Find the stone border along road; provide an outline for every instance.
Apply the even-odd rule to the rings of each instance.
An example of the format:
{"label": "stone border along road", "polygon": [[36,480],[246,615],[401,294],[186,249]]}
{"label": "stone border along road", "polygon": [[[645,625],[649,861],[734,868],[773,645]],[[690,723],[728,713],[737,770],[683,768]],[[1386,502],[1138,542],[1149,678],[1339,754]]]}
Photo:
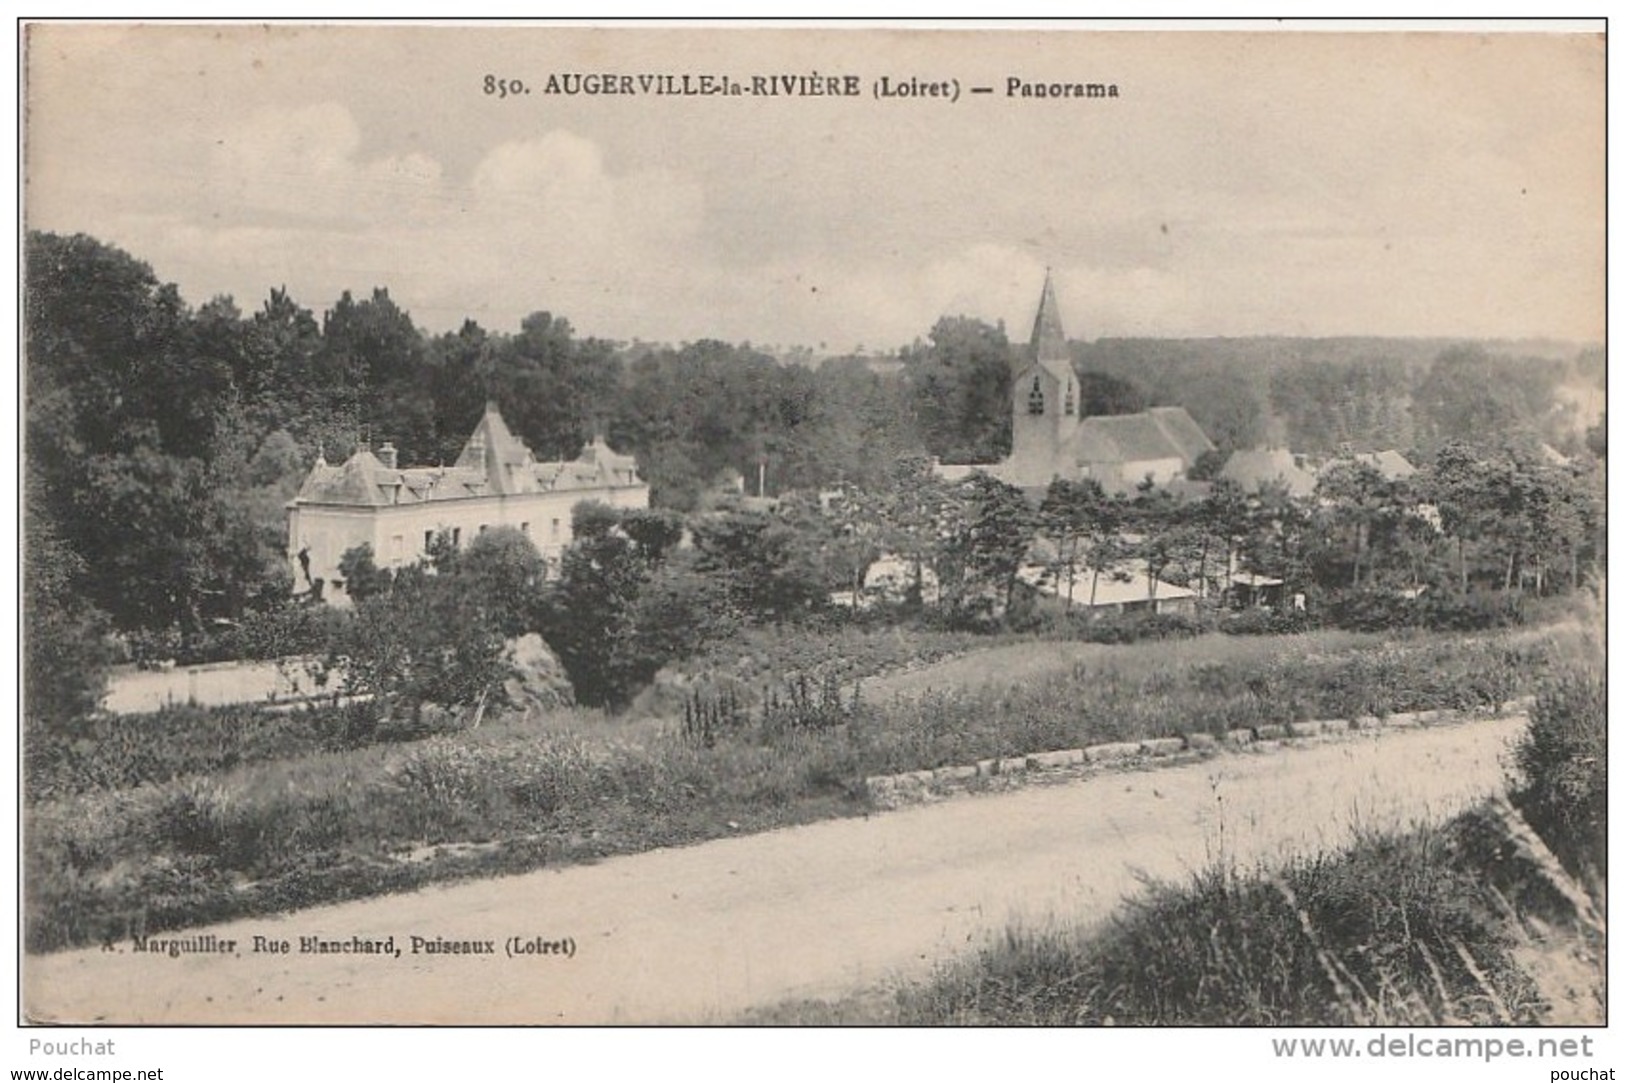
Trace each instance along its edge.
{"label": "stone border along road", "polygon": [[939,799],[958,792],[1012,788],[1030,782],[1061,781],[1113,769],[1125,769],[1189,762],[1224,750],[1262,752],[1341,738],[1352,732],[1364,733],[1527,713],[1536,701],[1534,696],[1509,699],[1490,711],[1441,709],[1345,719],[1313,720],[1230,730],[1222,738],[1205,733],[1102,744],[980,760],[973,764],[955,765],[865,778],[865,788],[878,809],[891,809]]}
{"label": "stone border along road", "polygon": [[[33,1022],[138,1024],[725,1023],[761,1007],[928,979],[935,967],[999,939],[1007,928],[1082,927],[1106,919],[1153,882],[1177,883],[1217,862],[1245,869],[1340,848],[1363,832],[1439,822],[1504,787],[1506,750],[1526,729],[1526,715],[1301,739],[1292,755],[1215,755],[1180,764],[1178,756],[1145,757],[1156,771],[1101,771],[1069,779],[1066,769],[1018,772],[997,782],[1063,780],[1065,785],[1031,785],[687,846],[238,920],[152,938],[193,945],[175,957],[130,942],[22,958],[23,1011]],[[304,953],[306,937],[329,943],[393,936],[402,956]],[[418,952],[413,937],[492,945],[496,954]],[[576,946],[573,956],[532,950],[539,940]],[[289,945],[288,952],[256,953],[254,937]]]}

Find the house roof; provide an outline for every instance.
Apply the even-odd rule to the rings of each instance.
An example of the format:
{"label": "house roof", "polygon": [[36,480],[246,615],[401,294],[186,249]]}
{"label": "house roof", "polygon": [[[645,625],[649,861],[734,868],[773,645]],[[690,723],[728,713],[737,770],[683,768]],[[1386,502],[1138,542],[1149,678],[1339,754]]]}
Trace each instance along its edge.
{"label": "house roof", "polygon": [[[1073,571],[1072,602],[1074,606],[1088,607],[1092,591],[1095,607],[1101,607],[1152,600],[1152,581],[1142,566],[1131,562],[1121,562],[1108,571],[1103,571],[1096,581],[1093,570],[1078,568]],[[1059,597],[1066,597],[1066,576],[1052,574],[1049,569],[1035,565],[1026,565],[1017,573],[1020,579],[1044,594]],[[1156,579],[1154,599],[1160,601],[1197,597],[1195,591]]]}
{"label": "house roof", "polygon": [[342,464],[334,467],[319,459],[292,503],[371,507],[416,504],[499,495],[592,489],[637,484],[635,458],[614,451],[598,436],[573,461],[539,462],[525,444],[510,431],[493,404],[486,411],[453,466],[390,468],[367,448],[359,448]]}
{"label": "house roof", "polygon": [[1386,480],[1393,481],[1409,477],[1417,473],[1417,468],[1396,450],[1390,449],[1381,451],[1356,455],[1354,460],[1374,467]]}
{"label": "house roof", "polygon": [[1269,484],[1283,484],[1291,496],[1300,497],[1311,495],[1317,486],[1315,476],[1297,465],[1292,452],[1279,448],[1242,450],[1233,452],[1220,473],[1221,478],[1233,482],[1245,491],[1255,491]]}

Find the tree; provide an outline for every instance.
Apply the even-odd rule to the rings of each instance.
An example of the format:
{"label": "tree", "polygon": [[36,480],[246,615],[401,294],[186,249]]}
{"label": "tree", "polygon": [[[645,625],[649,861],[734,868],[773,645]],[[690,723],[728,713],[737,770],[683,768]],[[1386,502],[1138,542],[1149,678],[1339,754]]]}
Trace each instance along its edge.
{"label": "tree", "polygon": [[623,707],[669,661],[701,646],[700,630],[706,623],[698,620],[694,605],[718,600],[690,581],[664,580],[650,593],[663,569],[670,550],[664,530],[637,528],[642,542],[622,527],[622,514],[602,505],[580,504],[573,516],[574,540],[561,559],[559,577],[547,593],[540,617],[542,635],[569,674],[578,702],[590,706]]}
{"label": "tree", "polygon": [[487,620],[492,621],[505,637],[514,638],[539,630],[546,582],[546,562],[531,540],[517,528],[498,526],[479,534],[468,547],[457,556],[453,572],[456,582],[465,590]]}
{"label": "tree", "polygon": [[359,601],[331,650],[329,664],[344,674],[347,693],[372,695],[381,703],[384,717],[420,717],[425,705],[434,704],[451,710],[471,708],[478,712],[501,697],[503,683],[511,673],[502,627],[458,577],[432,574],[422,565],[413,565],[396,574],[391,588]]}
{"label": "tree", "polygon": [[1077,373],[1080,417],[1142,413],[1151,402],[1144,390],[1128,379],[1101,372],[1087,371]]}
{"label": "tree", "polygon": [[1383,540],[1391,540],[1408,501],[1401,500],[1401,486],[1387,480],[1372,464],[1354,460],[1341,460],[1330,465],[1320,474],[1315,493],[1325,506],[1325,519],[1331,531],[1342,536],[1341,554],[1347,554],[1344,562],[1350,568],[1349,584],[1356,588],[1362,586],[1362,571],[1368,582],[1376,570],[1373,552]]}
{"label": "tree", "polygon": [[1408,381],[1403,361],[1390,357],[1369,357],[1346,361],[1304,361],[1275,371],[1270,382],[1270,400],[1275,411],[1286,423],[1288,444],[1297,450],[1331,452],[1346,444],[1372,450],[1412,445],[1412,434],[1408,404]]}
{"label": "tree", "polygon": [[1130,549],[1143,563],[1146,569],[1148,598],[1154,600],[1158,584],[1184,544],[1189,540],[1184,528],[1185,507],[1165,490],[1146,484],[1141,488],[1128,507],[1129,523],[1139,539]]}
{"label": "tree", "polygon": [[1007,456],[1011,447],[1011,349],[1002,324],[996,326],[964,316],[940,318],[931,330],[929,345],[914,345],[903,353],[905,371],[925,445],[932,454],[951,462],[991,462]]}
{"label": "tree", "polygon": [[826,565],[830,575],[851,593],[854,613],[858,606],[867,572],[884,551],[886,527],[883,518],[883,501],[876,495],[856,485],[841,485],[830,491],[823,510],[827,525],[828,536]]}
{"label": "tree", "polygon": [[1129,556],[1131,551],[1122,534],[1127,521],[1127,508],[1123,499],[1115,494],[1102,493],[1097,497],[1090,493],[1089,499],[1093,505],[1088,514],[1088,545],[1084,564],[1091,575],[1088,603],[1091,609],[1096,605],[1100,576],[1117,577],[1120,573],[1120,564]]}
{"label": "tree", "polygon": [[1307,545],[1313,521],[1311,502],[1293,497],[1283,484],[1266,483],[1246,502],[1245,532],[1240,544],[1241,559],[1253,572],[1281,578],[1289,590],[1306,585],[1311,579],[1307,563]]}
{"label": "tree", "polygon": [[1491,356],[1478,346],[1453,347],[1440,353],[1415,391],[1413,401],[1418,440],[1427,449],[1441,448],[1452,441],[1481,441],[1486,434],[1517,435],[1538,433],[1546,419],[1553,414],[1555,368],[1537,359]]}
{"label": "tree", "polygon": [[106,616],[85,602],[75,589],[75,582],[83,573],[83,564],[57,533],[41,501],[39,485],[28,485],[25,497],[28,503],[23,522],[25,549],[23,585],[24,717],[28,731],[44,733],[69,732],[97,709],[105,692],[111,654],[106,640],[109,626]]}
{"label": "tree", "polygon": [[1064,574],[1066,610],[1073,608],[1077,571],[1087,559],[1091,544],[1108,503],[1107,495],[1096,480],[1091,478],[1078,481],[1056,478],[1051,484],[1039,509],[1039,527],[1052,547],[1051,576],[1059,581]]}
{"label": "tree", "polygon": [[879,495],[880,518],[884,525],[883,539],[885,547],[913,567],[914,574],[907,601],[910,606],[918,607],[923,601],[924,570],[929,568],[937,575],[939,583],[951,577],[942,562],[944,539],[955,536],[960,508],[958,496],[934,473],[930,460],[922,455],[906,455],[892,464],[886,489]]}
{"label": "tree", "polygon": [[737,613],[752,621],[781,622],[819,607],[825,600],[827,574],[823,565],[818,522],[805,519],[794,523],[783,517],[762,512],[726,508],[694,519],[691,526],[696,553],[695,569],[726,584],[726,593]]}
{"label": "tree", "polygon": [[1596,424],[1586,430],[1585,437],[1585,446],[1596,458],[1601,459],[1606,458],[1607,430],[1606,411],[1604,411]]}
{"label": "tree", "polygon": [[376,565],[372,548],[369,544],[364,543],[346,550],[341,556],[338,568],[348,594],[353,601],[359,603],[389,590],[393,581],[393,574],[387,569],[379,569]]}
{"label": "tree", "polygon": [[960,606],[979,605],[984,598],[994,602],[1002,612],[1009,609],[1020,570],[1031,547],[1040,517],[1019,489],[981,472],[975,472],[962,484],[959,495],[964,507],[961,532],[949,539],[963,571],[963,584],[959,597]]}

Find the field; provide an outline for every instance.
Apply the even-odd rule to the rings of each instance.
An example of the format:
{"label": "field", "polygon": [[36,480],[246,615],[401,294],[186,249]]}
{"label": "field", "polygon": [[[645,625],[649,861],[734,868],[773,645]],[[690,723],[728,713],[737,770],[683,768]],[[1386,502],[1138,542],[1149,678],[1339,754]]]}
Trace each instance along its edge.
{"label": "field", "polygon": [[1496,796],[1440,825],[1362,830],[1350,846],[1241,867],[1222,853],[1187,881],[1158,881],[1105,923],[1014,925],[975,955],[943,962],[930,980],[869,989],[836,1000],[788,1002],[752,1013],[746,1021],[772,1024],[1035,1025],[1294,1025],[1298,1026],[1595,1025],[1606,1020],[1606,714],[1600,643],[1584,639],[1545,682],[1506,772],[1507,796]]}
{"label": "field", "polygon": [[[755,675],[778,672],[778,682],[724,695],[723,684],[693,673],[676,705],[618,718],[577,710],[529,720],[508,717],[465,732],[385,732],[356,711],[277,715],[241,711],[173,713],[106,724],[119,728],[28,750],[26,929],[29,950],[44,951],[209,921],[410,889],[428,882],[518,871],[873,811],[862,782],[866,776],[1098,741],[1206,732],[1314,717],[1343,717],[1432,708],[1489,709],[1535,689],[1550,660],[1571,651],[1574,631],[1558,628],[1536,634],[1380,636],[1333,632],[1266,638],[1221,637],[1116,646],[1006,642],[997,649],[1037,659],[1028,669],[977,666],[962,640],[925,639],[923,658],[963,657],[908,671],[909,640],[894,633],[872,654],[843,630],[839,644],[786,640],[754,645]],[[774,658],[843,659],[840,673],[788,674]],[[875,691],[877,670],[914,684]]]}

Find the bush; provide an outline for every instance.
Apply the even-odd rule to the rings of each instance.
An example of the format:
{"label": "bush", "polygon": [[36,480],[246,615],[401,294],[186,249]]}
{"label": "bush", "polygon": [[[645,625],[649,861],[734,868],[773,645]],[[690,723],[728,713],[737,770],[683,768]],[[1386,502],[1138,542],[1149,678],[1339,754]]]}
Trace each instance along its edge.
{"label": "bush", "polygon": [[1407,598],[1392,591],[1357,588],[1337,593],[1326,600],[1323,611],[1326,621],[1333,626],[1347,630],[1371,632],[1422,626],[1427,618],[1420,599]]}
{"label": "bush", "polygon": [[1515,967],[1507,937],[1494,927],[1489,894],[1476,873],[1449,860],[1453,843],[1448,833],[1424,829],[1408,834],[1368,835],[1344,853],[1296,859],[1280,872],[1243,875],[1221,865],[1203,872],[1187,885],[1161,885],[1092,935],[1059,928],[1036,933],[1014,929],[975,959],[943,973],[930,985],[900,992],[898,1022],[1019,1025],[1372,1025],[1509,1022],[1508,1013],[1533,1008],[1530,980]]}
{"label": "bush", "polygon": [[272,609],[248,612],[235,623],[221,623],[187,635],[176,628],[136,631],[124,637],[129,659],[142,669],[153,669],[168,664],[199,665],[228,661],[267,660],[324,653],[343,623],[346,615],[326,605],[290,604]]}
{"label": "bush", "polygon": [[1293,634],[1308,631],[1314,626],[1314,621],[1306,612],[1299,610],[1278,611],[1260,607],[1239,610],[1223,618],[1219,624],[1219,630],[1229,635],[1266,635]]}
{"label": "bush", "polygon": [[1525,622],[1525,598],[1519,593],[1502,591],[1469,593],[1447,590],[1428,592],[1419,599],[1420,623],[1429,629],[1445,631],[1471,631],[1518,626]]}
{"label": "bush", "polygon": [[1571,873],[1605,875],[1607,791],[1606,694],[1604,676],[1595,669],[1570,669],[1556,675],[1538,695],[1528,730],[1513,754],[1519,776],[1512,793],[1513,803]]}
{"label": "bush", "polygon": [[394,736],[378,728],[375,705],[357,702],[343,707],[314,707],[277,713],[246,705],[211,708],[177,705],[137,718],[98,716],[74,734],[31,733],[24,749],[25,796],[32,803],[93,790],[115,790],[165,782],[186,775],[215,773],[247,764],[360,747]]}
{"label": "bush", "polygon": [[1159,640],[1191,637],[1200,634],[1202,627],[1195,618],[1175,613],[1132,612],[1093,617],[1074,613],[1072,623],[1076,637],[1086,642],[1113,644],[1133,643],[1143,640]]}

